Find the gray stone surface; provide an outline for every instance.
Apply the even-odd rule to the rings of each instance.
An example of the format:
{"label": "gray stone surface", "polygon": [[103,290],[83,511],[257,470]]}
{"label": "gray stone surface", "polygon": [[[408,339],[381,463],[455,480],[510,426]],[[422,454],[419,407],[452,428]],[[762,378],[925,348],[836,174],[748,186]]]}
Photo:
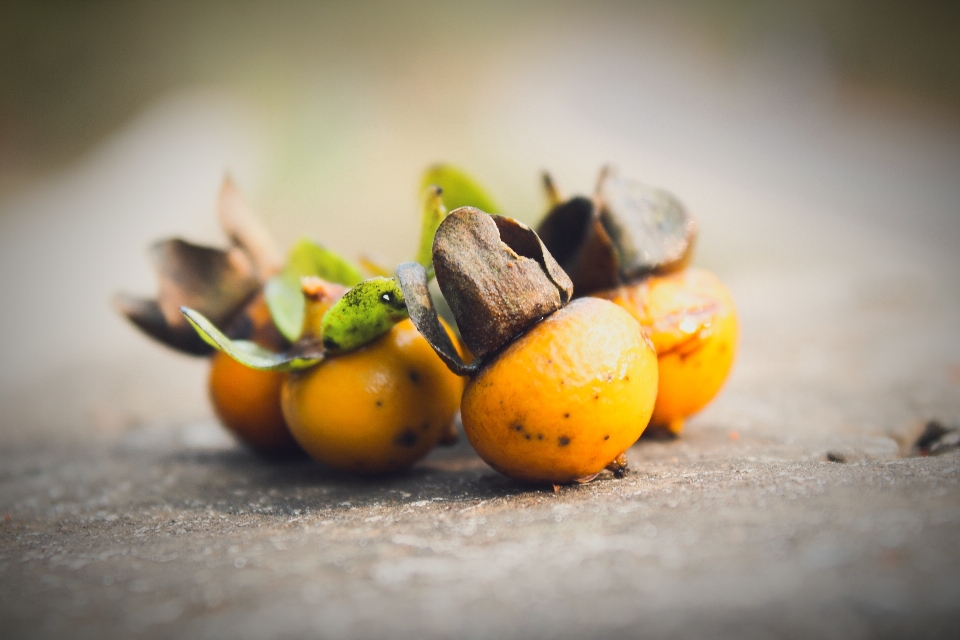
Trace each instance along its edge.
{"label": "gray stone surface", "polygon": [[553,489],[518,485],[489,470],[464,444],[433,456],[410,473],[377,480],[344,478],[306,461],[267,462],[233,447],[212,446],[213,425],[196,425],[176,439],[143,432],[115,444],[71,450],[7,453],[3,456],[0,608],[9,637],[238,637],[440,638],[445,637],[838,637],[955,637],[960,599],[960,454],[901,459],[889,438],[854,438],[845,442],[848,463],[827,462],[822,445],[743,434],[736,438],[719,426],[702,426],[676,442],[643,441],[629,452],[634,471],[621,481],[608,476],[586,485]]}

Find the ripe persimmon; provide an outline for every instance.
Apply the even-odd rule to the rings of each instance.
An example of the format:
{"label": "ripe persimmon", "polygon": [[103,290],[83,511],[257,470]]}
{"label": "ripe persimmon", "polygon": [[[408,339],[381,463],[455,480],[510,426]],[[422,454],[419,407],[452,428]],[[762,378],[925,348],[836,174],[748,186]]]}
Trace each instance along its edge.
{"label": "ripe persimmon", "polygon": [[477,358],[468,365],[457,355],[437,318],[426,284],[426,273],[421,266],[410,262],[398,271],[411,319],[450,368],[469,377],[461,407],[463,427],[477,454],[493,468],[512,478],[531,482],[563,483],[589,479],[608,466],[618,473],[626,469],[625,450],[633,444],[649,422],[657,389],[656,356],[635,318],[612,302],[590,298],[568,303],[573,289],[569,279],[531,229],[509,218],[490,215],[468,206],[453,211],[438,229],[432,252],[437,281],[459,325],[466,348]]}
{"label": "ripe persimmon", "polygon": [[636,318],[656,349],[659,371],[659,389],[650,425],[665,428],[677,435],[682,430],[685,418],[699,411],[716,396],[729,374],[736,352],[739,334],[738,318],[732,297],[720,280],[710,272],[696,268],[688,268],[674,273],[649,277],[634,284],[591,294],[611,301],[623,307]]}
{"label": "ripe persimmon", "polygon": [[595,298],[576,299],[530,328],[484,366],[467,384],[461,408],[465,434],[479,455],[495,469],[514,479],[558,483],[569,482],[595,475],[630,447],[640,436],[649,421],[657,391],[657,360],[651,345],[641,335],[633,318],[619,307]]}
{"label": "ripe persimmon", "polygon": [[[287,426],[281,407],[280,394],[281,388],[288,374],[278,371],[260,371],[244,366],[223,352],[216,351],[211,358],[208,387],[211,404],[222,425],[255,450],[268,454],[283,454],[297,451],[298,447]],[[246,325],[240,335],[233,333],[237,338],[242,336],[265,348],[283,348],[282,338],[273,326],[269,311],[262,295],[258,295],[247,307],[242,324]]]}
{"label": "ripe persimmon", "polygon": [[431,451],[451,431],[463,390],[463,380],[448,369],[409,320],[404,320],[372,342],[352,351],[329,357],[314,367],[289,374],[282,391],[283,412],[293,436],[310,456],[336,469],[364,474],[392,472],[408,467]]}
{"label": "ripe persimmon", "polygon": [[732,366],[738,339],[737,315],[730,293],[717,277],[704,270],[688,267],[698,226],[680,202],[669,193],[603,172],[594,198],[577,197],[562,202],[550,178],[545,175],[545,188],[553,207],[538,227],[544,242],[572,278],[578,296],[592,296],[614,301],[637,319],[657,351],[659,367],[659,392],[650,423],[678,435],[686,418],[701,409],[718,393]]}

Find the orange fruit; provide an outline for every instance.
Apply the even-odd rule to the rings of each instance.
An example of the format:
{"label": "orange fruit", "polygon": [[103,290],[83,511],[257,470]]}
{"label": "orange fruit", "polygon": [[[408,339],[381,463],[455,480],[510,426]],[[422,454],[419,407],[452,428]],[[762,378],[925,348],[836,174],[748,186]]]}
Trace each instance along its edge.
{"label": "orange fruit", "polygon": [[[242,441],[256,450],[268,454],[282,454],[297,451],[298,447],[288,429],[281,409],[280,392],[288,374],[282,372],[254,370],[238,362],[223,352],[218,351],[212,356],[208,383],[209,395],[215,412],[221,423]],[[242,315],[248,325],[248,338],[266,348],[278,348],[280,339],[273,325],[268,308],[262,296],[258,296],[247,307]]]}
{"label": "orange fruit", "polygon": [[516,479],[537,482],[563,483],[589,478],[604,469],[637,440],[650,420],[657,391],[657,358],[649,341],[644,337],[636,320],[619,307],[594,297],[575,300],[535,324],[496,355],[466,385],[461,408],[465,434],[481,458],[501,473]]}
{"label": "orange fruit", "polygon": [[650,424],[667,428],[675,434],[682,430],[685,418],[699,411],[717,395],[731,370],[738,343],[739,327],[736,309],[729,291],[716,276],[702,269],[690,268],[666,275],[650,277],[634,284],[592,294],[615,302],[636,318],[653,344],[657,354],[659,373],[659,391]]}
{"label": "orange fruit", "polygon": [[236,361],[226,354],[218,351],[212,358],[209,380],[209,388],[212,405],[221,423],[244,442],[260,452],[275,454],[295,451],[297,446],[287,427],[282,411],[280,398],[282,385],[287,377],[286,373],[254,370]]}
{"label": "orange fruit", "polygon": [[464,381],[448,369],[409,320],[404,320],[378,339],[354,351],[330,357],[310,369],[290,374],[281,391],[283,412],[294,438],[310,456],[338,470],[364,474],[386,473],[408,467],[428,453],[449,431],[459,406]]}

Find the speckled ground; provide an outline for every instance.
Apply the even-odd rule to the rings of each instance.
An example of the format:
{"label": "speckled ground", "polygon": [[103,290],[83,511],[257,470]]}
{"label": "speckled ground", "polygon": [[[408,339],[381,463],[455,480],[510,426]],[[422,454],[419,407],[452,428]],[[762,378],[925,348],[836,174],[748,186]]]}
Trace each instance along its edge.
{"label": "speckled ground", "polygon": [[342,478],[305,461],[271,464],[232,447],[211,446],[217,437],[212,425],[195,425],[176,438],[146,432],[109,446],[91,446],[78,451],[8,453],[3,456],[0,607],[10,637],[124,637],[135,631],[147,637],[412,637],[801,637],[955,637],[960,599],[960,454],[899,459],[896,447],[880,438],[846,441],[847,463],[829,462],[817,446],[747,435],[733,436],[719,427],[703,426],[681,441],[644,441],[629,452],[634,472],[620,481],[606,475],[591,484],[553,489],[518,485],[492,472],[464,445],[440,453],[410,473],[377,481]]}

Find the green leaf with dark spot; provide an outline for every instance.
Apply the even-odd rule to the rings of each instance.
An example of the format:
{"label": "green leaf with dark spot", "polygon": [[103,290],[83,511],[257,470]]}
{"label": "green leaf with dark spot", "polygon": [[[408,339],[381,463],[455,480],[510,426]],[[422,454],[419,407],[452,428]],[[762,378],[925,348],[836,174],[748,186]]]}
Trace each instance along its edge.
{"label": "green leaf with dark spot", "polygon": [[302,329],[304,310],[304,301],[301,289],[301,277],[306,276],[317,276],[329,282],[351,287],[363,281],[363,277],[358,267],[333,252],[305,239],[298,242],[289,253],[287,263],[280,274],[269,280],[265,287],[265,297],[275,324],[283,335],[292,342],[296,341]]}
{"label": "green leaf with dark spot", "polygon": [[431,185],[437,185],[442,191],[443,201],[449,212],[464,206],[471,206],[492,214],[500,213],[500,208],[480,185],[471,177],[460,169],[448,164],[437,164],[427,169],[422,178],[420,188],[421,193]]}
{"label": "green leaf with dark spot", "polygon": [[183,306],[181,310],[189,323],[203,340],[215,348],[225,353],[242,364],[255,369],[273,371],[291,371],[304,369],[318,364],[324,357],[322,349],[314,345],[294,345],[290,351],[280,354],[274,353],[250,341],[244,340],[231,340],[220,331],[201,313]]}
{"label": "green leaf with dark spot", "polygon": [[342,353],[356,349],[372,341],[387,332],[398,322],[408,317],[403,293],[397,280],[390,278],[375,277],[364,281],[346,292],[324,315],[321,323],[323,345],[329,353]]}

